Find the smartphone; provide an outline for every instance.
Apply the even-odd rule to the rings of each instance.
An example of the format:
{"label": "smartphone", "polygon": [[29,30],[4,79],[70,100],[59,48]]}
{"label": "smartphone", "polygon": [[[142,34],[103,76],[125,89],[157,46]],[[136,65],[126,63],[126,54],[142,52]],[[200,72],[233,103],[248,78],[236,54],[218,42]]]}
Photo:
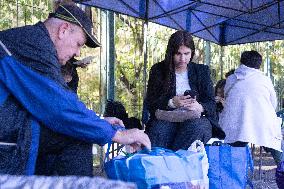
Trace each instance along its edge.
{"label": "smartphone", "polygon": [[193,98],[196,98],[197,94],[198,93],[194,90],[187,90],[184,92],[184,96],[190,95],[192,99]]}
{"label": "smartphone", "polygon": [[72,63],[76,65],[86,64],[90,64],[91,62],[95,57],[93,56],[88,56],[84,58],[75,62]]}

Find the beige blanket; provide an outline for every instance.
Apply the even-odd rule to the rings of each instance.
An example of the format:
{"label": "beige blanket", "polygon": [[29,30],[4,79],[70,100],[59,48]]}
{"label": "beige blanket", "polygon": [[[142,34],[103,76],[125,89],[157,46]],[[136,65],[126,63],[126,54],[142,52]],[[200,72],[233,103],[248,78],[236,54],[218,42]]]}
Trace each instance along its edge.
{"label": "beige blanket", "polygon": [[172,111],[160,110],[156,110],[155,115],[158,120],[163,120],[171,122],[185,122],[183,121],[193,119],[200,118],[201,114],[199,112],[195,111],[188,110],[183,108],[179,108],[177,109]]}

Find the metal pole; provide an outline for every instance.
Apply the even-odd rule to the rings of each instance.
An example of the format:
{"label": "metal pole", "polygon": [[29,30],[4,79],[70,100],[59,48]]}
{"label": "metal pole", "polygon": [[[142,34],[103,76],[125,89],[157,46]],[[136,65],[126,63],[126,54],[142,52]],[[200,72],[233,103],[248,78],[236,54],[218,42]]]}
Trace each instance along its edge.
{"label": "metal pole", "polygon": [[110,99],[114,100],[115,98],[115,44],[114,39],[115,41],[115,28],[114,13],[109,11],[108,12],[108,52],[108,85],[107,98]]}
{"label": "metal pole", "polygon": [[100,88],[99,92],[100,106],[100,112],[98,113],[102,114],[105,108],[105,106],[107,95],[107,89],[108,83],[107,76],[108,64],[107,66],[108,58],[108,54],[107,50],[108,46],[107,39],[108,41],[107,28],[107,11],[100,11],[100,41],[102,45],[102,46],[100,50]]}
{"label": "metal pole", "polygon": [[269,49],[269,44],[267,41],[266,46],[266,74],[269,78],[269,62],[270,64],[269,57],[269,52],[267,51],[269,51],[268,47]]}
{"label": "metal pole", "polygon": [[220,71],[221,75],[220,79],[224,78],[223,77],[223,67],[224,61],[223,63],[224,51],[224,47],[222,46],[220,46]]}
{"label": "metal pole", "polygon": [[143,74],[143,81],[144,87],[143,94],[144,98],[146,96],[147,84],[147,72],[148,56],[147,57],[148,53],[147,38],[148,27],[148,23],[146,20],[145,23],[143,25],[143,36],[144,34],[143,43],[143,53],[144,57]]}
{"label": "metal pole", "polygon": [[144,99],[146,95],[147,85],[147,73],[148,55],[147,37],[148,31],[148,22],[149,14],[148,16],[149,8],[149,2],[150,1],[146,0],[146,9],[145,16],[146,18],[143,25],[143,51],[144,57],[143,74],[143,82],[144,86],[143,93]]}
{"label": "metal pole", "polygon": [[206,41],[205,44],[205,65],[206,65],[210,66],[211,60],[211,46],[210,41]]}
{"label": "metal pole", "polygon": [[[114,45],[114,31],[115,27],[114,22],[114,14],[113,12],[105,11],[100,11],[100,18],[101,26],[100,24],[101,41],[100,41],[102,45],[100,53],[100,114],[102,114],[105,108],[106,101],[107,97],[109,99],[114,99],[115,93],[114,94],[115,88],[114,82],[115,80],[115,69],[114,65],[115,59],[114,50],[115,52]],[[100,164],[101,166],[104,162],[104,150],[102,146],[100,149],[99,147],[100,157]]]}

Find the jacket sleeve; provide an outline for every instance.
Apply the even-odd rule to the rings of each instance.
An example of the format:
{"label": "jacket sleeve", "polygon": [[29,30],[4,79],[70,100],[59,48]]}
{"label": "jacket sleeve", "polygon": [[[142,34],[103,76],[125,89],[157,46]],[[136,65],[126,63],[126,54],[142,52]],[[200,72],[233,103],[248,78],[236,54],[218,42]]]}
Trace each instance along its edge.
{"label": "jacket sleeve", "polygon": [[163,82],[162,77],[161,70],[159,70],[160,66],[159,68],[157,64],[153,66],[150,71],[147,89],[147,93],[146,98],[147,106],[151,114],[156,113],[154,112],[158,109],[161,109],[166,110],[168,107],[168,102],[171,97],[171,95],[167,93],[164,92],[163,87]]}
{"label": "jacket sleeve", "polygon": [[205,115],[208,116],[214,116],[215,118],[216,112],[216,106],[214,92],[213,83],[210,76],[210,70],[208,66],[206,66],[202,65],[203,68],[205,68],[199,73],[201,77],[200,80],[199,90],[200,92],[199,101],[202,106],[203,106]]}
{"label": "jacket sleeve", "polygon": [[75,93],[66,90],[53,81],[33,71],[29,68],[18,62],[11,57],[8,56],[0,60],[0,82],[6,86],[9,91],[20,103],[29,112],[41,123],[54,131],[86,141],[102,145],[111,141],[116,132],[116,130],[106,121],[97,116],[95,112],[88,110],[84,104],[80,101]]}

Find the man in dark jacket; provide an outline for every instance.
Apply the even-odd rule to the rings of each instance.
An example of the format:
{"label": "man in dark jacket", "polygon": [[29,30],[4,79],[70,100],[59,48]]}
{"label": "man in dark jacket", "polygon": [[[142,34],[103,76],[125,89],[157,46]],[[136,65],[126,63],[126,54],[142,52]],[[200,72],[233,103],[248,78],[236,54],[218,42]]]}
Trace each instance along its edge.
{"label": "man in dark jacket", "polygon": [[[11,29],[0,32],[0,136],[0,174],[23,174],[30,175],[34,174],[53,175],[92,175],[92,157],[87,146],[91,143],[102,145],[112,141],[124,144],[129,144],[136,149],[142,145],[151,148],[151,144],[147,135],[137,129],[124,131],[119,129],[115,125],[123,125],[122,121],[113,117],[101,119],[94,112],[87,109],[74,93],[68,90],[60,69],[71,57],[79,56],[81,47],[85,44],[90,47],[98,47],[99,43],[92,34],[92,22],[79,7],[72,5],[61,5],[44,23],[40,22],[34,25]],[[57,156],[52,162],[46,158],[49,154]],[[53,166],[47,169],[47,165]]]}

